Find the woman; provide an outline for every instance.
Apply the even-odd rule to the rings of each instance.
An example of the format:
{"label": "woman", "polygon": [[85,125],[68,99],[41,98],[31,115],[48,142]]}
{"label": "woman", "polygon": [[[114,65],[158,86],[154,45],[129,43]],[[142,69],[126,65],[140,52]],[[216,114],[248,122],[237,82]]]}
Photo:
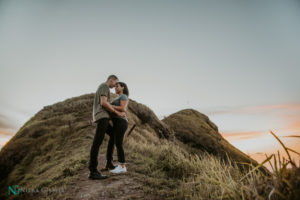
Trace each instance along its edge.
{"label": "woman", "polygon": [[[117,149],[118,158],[119,164],[115,169],[111,170],[110,171],[110,172],[115,173],[122,173],[127,172],[127,170],[125,164],[125,156],[123,146],[123,141],[124,135],[128,127],[128,120],[126,116],[122,117],[121,116],[114,113],[112,113],[113,130],[112,129],[115,144]],[[128,104],[128,99],[129,93],[127,85],[123,82],[118,82],[115,87],[115,91],[118,96],[118,97],[111,102],[111,103],[116,111],[120,112],[125,112]]]}

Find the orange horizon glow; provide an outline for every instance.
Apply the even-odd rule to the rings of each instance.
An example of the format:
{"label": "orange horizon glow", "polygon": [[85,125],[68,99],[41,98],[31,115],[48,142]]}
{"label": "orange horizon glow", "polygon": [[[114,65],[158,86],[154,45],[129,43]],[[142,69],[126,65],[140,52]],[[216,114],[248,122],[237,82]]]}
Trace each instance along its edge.
{"label": "orange horizon glow", "polygon": [[15,133],[4,131],[0,131],[0,137],[1,135],[4,136],[14,136],[15,134]]}
{"label": "orange horizon glow", "polygon": [[[275,116],[277,116],[281,119],[282,123],[274,125],[278,126],[272,129],[275,134],[279,137],[286,146],[300,153],[300,104],[296,103],[290,104],[278,104],[258,106],[254,106],[241,108],[227,112],[232,113],[246,114],[261,113],[262,115],[266,113],[270,113]],[[281,157],[287,158],[286,153],[283,148],[277,140],[270,134],[270,130],[260,130],[256,131],[224,131],[219,133],[234,146],[254,159],[260,163],[266,159],[266,155],[277,154],[279,150]],[[290,152],[292,158],[295,162],[300,164],[300,157],[296,153]],[[270,170],[272,170],[268,162],[264,165]]]}
{"label": "orange horizon glow", "polygon": [[0,132],[0,149],[2,149],[9,141],[9,140],[14,136],[5,132]]}
{"label": "orange horizon glow", "polygon": [[[258,132],[252,131],[254,132],[229,132],[220,134],[234,146],[255,160],[259,163],[261,163],[265,160],[267,156],[280,153],[280,157],[287,159],[288,157],[285,151],[279,142],[267,131],[256,131]],[[289,134],[286,136],[278,136],[281,134],[275,133],[280,139],[284,144],[286,146],[290,148],[299,153],[300,153],[300,135],[295,135]],[[292,159],[295,163],[300,165],[300,157],[298,154],[289,151]],[[273,170],[268,162],[263,165],[271,171]],[[288,133],[287,131],[284,132]]]}

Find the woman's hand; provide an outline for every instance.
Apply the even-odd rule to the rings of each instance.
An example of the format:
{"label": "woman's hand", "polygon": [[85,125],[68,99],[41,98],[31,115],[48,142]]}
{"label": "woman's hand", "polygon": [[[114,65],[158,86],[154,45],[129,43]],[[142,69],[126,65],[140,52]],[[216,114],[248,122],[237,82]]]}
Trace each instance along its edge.
{"label": "woman's hand", "polygon": [[115,113],[120,117],[125,117],[126,115],[126,113],[124,112],[120,112],[116,110],[113,112]]}

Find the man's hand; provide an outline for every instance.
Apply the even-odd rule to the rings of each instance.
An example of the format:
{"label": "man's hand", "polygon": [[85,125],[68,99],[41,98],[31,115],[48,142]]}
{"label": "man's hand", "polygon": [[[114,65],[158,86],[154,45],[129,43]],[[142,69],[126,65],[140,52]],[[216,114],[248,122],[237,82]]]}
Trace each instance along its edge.
{"label": "man's hand", "polygon": [[126,113],[124,112],[120,112],[116,110],[115,109],[115,113],[120,117],[125,117],[126,115]]}

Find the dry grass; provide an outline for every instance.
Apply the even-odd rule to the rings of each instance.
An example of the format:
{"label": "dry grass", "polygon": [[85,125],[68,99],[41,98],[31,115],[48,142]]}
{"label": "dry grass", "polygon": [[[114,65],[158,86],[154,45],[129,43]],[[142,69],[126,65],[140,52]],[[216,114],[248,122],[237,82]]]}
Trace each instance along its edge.
{"label": "dry grass", "polygon": [[[277,159],[281,156],[273,154],[267,157],[266,160],[256,166],[247,163],[243,163],[250,166],[250,170],[241,172],[237,162],[224,162],[220,158],[207,153],[199,155],[191,155],[178,146],[173,142],[166,140],[155,141],[160,144],[148,142],[150,140],[137,140],[133,138],[127,138],[126,147],[131,161],[135,163],[134,170],[141,175],[141,179],[145,182],[145,191],[158,195],[166,199],[229,199],[234,200],[247,199],[268,199],[272,200],[287,199],[297,199],[299,192],[299,167],[294,163],[291,169],[286,168],[289,163],[293,163],[292,160],[283,158]],[[264,163],[273,161],[274,170],[271,176],[267,176],[259,169]],[[294,151],[282,145],[288,151]],[[139,136],[143,137],[143,133]]]}

